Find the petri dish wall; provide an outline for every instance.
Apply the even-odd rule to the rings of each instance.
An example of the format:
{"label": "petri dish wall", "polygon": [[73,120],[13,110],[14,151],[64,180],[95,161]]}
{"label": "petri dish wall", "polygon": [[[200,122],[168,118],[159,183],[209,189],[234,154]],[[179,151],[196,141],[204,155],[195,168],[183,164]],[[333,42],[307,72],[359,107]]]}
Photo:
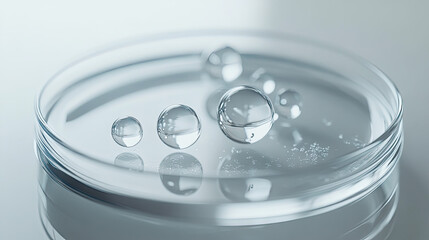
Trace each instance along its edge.
{"label": "petri dish wall", "polygon": [[[53,226],[65,216],[56,213],[87,206],[97,204],[95,214],[119,223],[116,232],[133,235],[144,229],[149,239],[191,239],[191,233],[211,239],[259,239],[263,236],[270,236],[274,239],[309,239],[316,235],[321,239],[385,239],[389,232],[396,206],[398,186],[397,165],[402,149],[402,103],[398,91],[385,74],[369,63],[351,54],[324,44],[296,37],[258,32],[218,32],[208,31],[158,36],[128,42],[96,52],[73,63],[57,73],[41,90],[36,102],[36,152],[40,162],[41,214],[44,225],[66,239],[82,238],[84,234],[100,234],[95,238],[106,239],[97,229],[96,225],[76,231],[86,213],[77,211],[70,224]],[[112,126],[119,119],[133,119],[127,129],[137,129],[137,134],[122,134],[123,139],[112,138]],[[67,204],[59,199],[64,195],[71,195]],[[310,226],[315,230],[310,233],[304,231]]]}

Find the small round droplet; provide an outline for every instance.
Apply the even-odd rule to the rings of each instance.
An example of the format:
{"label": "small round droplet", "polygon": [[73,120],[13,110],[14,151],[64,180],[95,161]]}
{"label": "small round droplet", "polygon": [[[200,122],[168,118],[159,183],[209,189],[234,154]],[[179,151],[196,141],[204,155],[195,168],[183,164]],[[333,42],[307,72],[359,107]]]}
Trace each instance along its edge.
{"label": "small round droplet", "polygon": [[203,171],[201,163],[197,159],[191,155],[184,153],[173,153],[164,158],[160,165],[159,169],[160,175],[161,180],[166,189],[175,194],[180,195],[190,195],[198,190],[202,182],[202,177]]}
{"label": "small round droplet", "polygon": [[233,81],[237,79],[241,74],[243,70],[242,61],[240,54],[234,49],[227,46],[216,50],[210,53],[207,58],[204,59],[204,68],[210,76],[214,78],[221,79],[228,83]]}
{"label": "small round droplet", "polygon": [[252,74],[251,79],[252,81],[257,83],[262,84],[262,90],[263,90],[265,94],[270,94],[274,92],[276,85],[275,81],[274,80],[270,75],[266,73],[265,69],[261,68],[259,68]]}
{"label": "small round droplet", "polygon": [[272,104],[269,98],[257,89],[246,86],[239,86],[229,90],[223,96],[218,107],[218,123],[221,129],[228,138],[240,143],[254,143],[262,139],[270,130],[273,122],[274,112]]}
{"label": "small round droplet", "polygon": [[278,94],[276,98],[275,104],[276,110],[277,113],[282,116],[291,119],[295,119],[300,116],[302,110],[302,106],[301,95],[297,92],[293,90],[288,89],[290,90],[281,89]]}
{"label": "small round droplet", "polygon": [[126,147],[132,147],[139,143],[143,136],[143,131],[141,125],[139,121],[133,117],[126,117],[118,119],[112,124],[111,134],[115,142],[121,146]]}
{"label": "small round droplet", "polygon": [[144,165],[142,160],[139,155],[132,153],[125,152],[118,155],[115,159],[114,164],[117,166],[128,169],[138,171],[143,171],[144,169]]}
{"label": "small round droplet", "polygon": [[173,148],[178,149],[183,149],[191,146],[196,142],[200,135],[201,125],[200,121],[198,117],[193,109],[185,105],[172,105],[163,110],[160,115],[158,119],[157,127],[157,131],[160,139],[167,145]]}

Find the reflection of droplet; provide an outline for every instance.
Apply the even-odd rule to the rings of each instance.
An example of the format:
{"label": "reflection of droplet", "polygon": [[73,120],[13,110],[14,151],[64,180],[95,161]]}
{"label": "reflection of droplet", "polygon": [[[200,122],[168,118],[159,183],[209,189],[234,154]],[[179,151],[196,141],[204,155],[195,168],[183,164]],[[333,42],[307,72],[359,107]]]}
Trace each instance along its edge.
{"label": "reflection of droplet", "polygon": [[293,90],[288,89],[290,90],[281,89],[278,93],[275,103],[276,111],[280,115],[289,119],[294,119],[300,116],[302,110],[302,106],[301,95],[297,92]]}
{"label": "reflection of droplet", "polygon": [[267,200],[269,196],[271,188],[271,181],[261,178],[248,178],[250,179],[246,179],[247,190],[244,195],[245,198],[251,201],[260,201]]}
{"label": "reflection of droplet", "polygon": [[134,146],[138,143],[139,143],[142,138],[143,134],[143,131],[141,125],[139,121],[133,117],[126,117],[118,119],[113,123],[111,130],[111,135],[115,142],[121,146],[126,147],[130,147]]}
{"label": "reflection of droplet", "polygon": [[202,177],[203,171],[202,167],[200,163],[196,158],[191,155],[184,153],[174,153],[167,156],[161,163],[159,169],[161,180],[164,186],[171,192],[178,195],[190,195],[198,190],[202,182]]}
{"label": "reflection of droplet", "polygon": [[295,129],[292,131],[292,135],[294,142],[294,146],[295,146],[301,143],[303,139],[303,138],[299,131]]}
{"label": "reflection of droplet", "polygon": [[272,188],[272,184],[270,180],[263,177],[268,174],[276,172],[281,165],[270,158],[249,149],[237,149],[233,148],[230,155],[225,156],[219,171],[219,179],[220,189],[227,198],[234,201],[261,201],[266,200],[269,198]]}
{"label": "reflection of droplet", "polygon": [[193,109],[187,106],[183,105],[172,105],[174,106],[167,107],[160,115],[158,119],[157,130],[159,136],[162,141],[167,145],[173,148],[180,149],[186,148],[192,145],[196,142],[200,135],[201,125],[200,121],[198,117]]}
{"label": "reflection of droplet", "polygon": [[133,170],[139,171],[143,171],[144,169],[144,165],[142,160],[138,154],[125,152],[118,155],[115,159],[114,164],[117,166],[128,169]]}
{"label": "reflection of droplet", "polygon": [[221,79],[226,82],[231,82],[237,79],[241,74],[243,70],[242,61],[240,54],[236,50],[232,48],[227,46],[228,47],[221,48],[210,53],[206,59],[204,59],[204,69],[208,72],[210,76],[214,78]]}
{"label": "reflection of droplet", "polygon": [[217,120],[217,110],[221,99],[223,95],[228,89],[226,89],[222,88],[215,91],[207,98],[206,103],[206,109],[209,115],[212,119]]}
{"label": "reflection of droplet", "polygon": [[258,90],[254,88],[246,86],[240,86],[231,89],[223,95],[218,108],[218,123],[225,135],[236,142],[245,143],[254,143],[262,139],[268,132],[271,128],[274,116],[274,112],[272,104],[269,98]]}

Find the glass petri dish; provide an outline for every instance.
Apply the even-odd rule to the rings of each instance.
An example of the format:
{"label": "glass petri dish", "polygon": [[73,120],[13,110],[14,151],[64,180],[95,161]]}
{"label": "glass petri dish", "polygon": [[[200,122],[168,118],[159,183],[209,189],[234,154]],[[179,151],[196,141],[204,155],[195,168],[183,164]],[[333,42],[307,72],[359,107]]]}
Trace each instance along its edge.
{"label": "glass petri dish", "polygon": [[[38,157],[45,172],[69,190],[107,205],[140,213],[153,219],[164,219],[169,221],[220,227],[251,227],[294,222],[306,217],[330,213],[363,200],[380,189],[384,200],[370,206],[383,206],[395,199],[397,186],[396,166],[402,150],[402,100],[394,84],[376,67],[354,55],[324,44],[291,36],[260,32],[207,31],[158,36],[128,42],[98,51],[70,64],[52,77],[39,93],[36,102],[36,145]],[[299,94],[301,114],[294,120],[278,113],[269,131],[260,141],[252,144],[243,144],[228,138],[220,128],[216,116],[220,99],[223,93],[237,86],[248,86],[258,89],[272,101],[275,112],[282,113],[277,103],[280,94],[287,90],[293,90]],[[156,130],[159,114],[170,105],[185,105],[191,107],[200,120],[201,133],[195,143],[184,149],[173,148],[161,141]],[[207,68],[207,58],[214,49],[234,49],[239,56],[240,75],[233,79],[216,76]],[[136,146],[124,149],[111,138],[112,125],[119,117],[130,116],[140,122],[143,136]],[[266,74],[271,81],[267,88],[267,78],[254,77],[261,73]],[[375,228],[368,228],[368,237]]]}

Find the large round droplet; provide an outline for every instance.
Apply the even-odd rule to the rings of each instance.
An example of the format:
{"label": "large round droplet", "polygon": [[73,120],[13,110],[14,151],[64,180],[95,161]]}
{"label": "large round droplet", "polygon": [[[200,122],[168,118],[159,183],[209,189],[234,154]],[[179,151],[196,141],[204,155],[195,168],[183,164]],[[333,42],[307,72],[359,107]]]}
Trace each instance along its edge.
{"label": "large round droplet", "polygon": [[144,169],[144,165],[142,160],[138,154],[125,152],[118,155],[115,159],[114,164],[117,166],[131,170],[139,171],[143,171]]}
{"label": "large round droplet", "polygon": [[111,134],[115,142],[120,145],[124,147],[130,147],[134,146],[138,143],[139,143],[142,138],[143,134],[143,131],[141,125],[139,121],[133,117],[126,117],[118,119],[113,123],[111,130]]}
{"label": "large round droplet", "polygon": [[216,50],[210,53],[204,60],[203,66],[205,70],[211,77],[224,80],[226,82],[231,82],[237,79],[241,74],[243,70],[242,61],[240,54],[232,48],[227,46]]}
{"label": "large round droplet", "polygon": [[235,141],[241,143],[254,143],[262,139],[270,130],[273,122],[274,112],[272,104],[269,98],[257,89],[246,86],[240,86],[231,89],[223,95],[223,96],[218,107],[218,124],[226,136]]}
{"label": "large round droplet", "polygon": [[180,149],[186,148],[192,145],[196,142],[200,135],[201,125],[200,121],[198,117],[193,109],[187,106],[183,105],[172,105],[163,110],[158,119],[157,127],[157,131],[160,138],[165,144],[173,148]]}
{"label": "large round droplet", "polygon": [[297,92],[293,90],[287,89],[289,90],[281,89],[278,93],[275,103],[276,112],[282,116],[290,119],[294,119],[300,116],[302,109],[302,104],[301,95]]}
{"label": "large round droplet", "polygon": [[160,165],[159,170],[161,180],[166,189],[175,194],[182,195],[190,195],[198,190],[202,182],[202,177],[203,171],[201,163],[197,159],[191,155],[184,153],[173,153],[164,158]]}

